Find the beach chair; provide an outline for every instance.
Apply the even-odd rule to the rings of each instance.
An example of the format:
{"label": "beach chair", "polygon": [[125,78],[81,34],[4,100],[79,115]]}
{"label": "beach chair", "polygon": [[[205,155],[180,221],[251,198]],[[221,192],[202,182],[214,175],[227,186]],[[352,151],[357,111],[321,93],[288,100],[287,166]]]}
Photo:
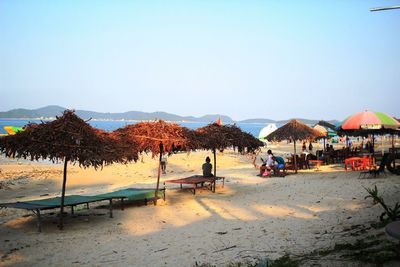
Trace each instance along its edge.
{"label": "beach chair", "polygon": [[278,163],[274,166],[273,171],[273,175],[276,177],[285,177],[287,173],[286,170],[286,164],[285,160],[281,157],[276,157],[276,162]]}
{"label": "beach chair", "polygon": [[[64,201],[64,207],[70,207],[72,216],[75,212],[75,208],[79,205],[86,205],[86,208],[89,209],[89,203],[108,201],[109,217],[113,219],[113,200],[117,199],[121,201],[121,210],[124,210],[124,200],[133,201],[144,201],[147,206],[147,201],[152,201],[156,204],[155,199],[158,198],[163,198],[165,202],[165,188],[159,189],[157,197],[155,193],[155,189],[129,188],[102,194],[90,196],[78,195],[66,195]],[[52,197],[54,198],[39,199],[35,200],[12,202],[14,203],[0,203],[0,208],[6,208],[23,209],[33,212],[37,217],[37,228],[40,233],[42,230],[42,220],[43,212],[52,209],[59,209],[61,204],[61,197]]]}
{"label": "beach chair", "polygon": [[[295,169],[299,170],[300,169],[299,166],[300,157],[297,155],[293,155],[285,165],[285,170],[290,170],[294,171]],[[296,157],[296,162],[297,168],[295,168],[294,161],[294,157]]]}
{"label": "beach chair", "polygon": [[386,175],[385,170],[385,166],[387,159],[389,155],[390,154],[384,154],[384,156],[383,156],[379,166],[373,166],[370,170],[366,171],[364,171],[360,172],[359,178],[363,177],[364,179],[367,175],[371,176],[372,175],[375,177],[380,176],[378,175],[382,174]]}

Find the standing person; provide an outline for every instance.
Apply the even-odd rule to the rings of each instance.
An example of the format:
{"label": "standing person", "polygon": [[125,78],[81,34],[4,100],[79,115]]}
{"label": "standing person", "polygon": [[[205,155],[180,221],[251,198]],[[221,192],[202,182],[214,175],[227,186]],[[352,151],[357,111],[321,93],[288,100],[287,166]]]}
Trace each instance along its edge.
{"label": "standing person", "polygon": [[203,173],[203,177],[213,177],[212,170],[212,164],[209,162],[211,161],[209,157],[207,156],[205,160],[206,161],[202,166]]}
{"label": "standing person", "polygon": [[163,174],[166,174],[166,170],[167,158],[167,153],[163,153],[161,157],[161,162],[160,160],[161,165],[161,169]]}
{"label": "standing person", "polygon": [[306,143],[304,140],[302,147],[302,152],[305,152],[306,150]]}
{"label": "standing person", "polygon": [[309,147],[309,152],[312,153],[313,147],[312,143],[311,142],[310,140]]}

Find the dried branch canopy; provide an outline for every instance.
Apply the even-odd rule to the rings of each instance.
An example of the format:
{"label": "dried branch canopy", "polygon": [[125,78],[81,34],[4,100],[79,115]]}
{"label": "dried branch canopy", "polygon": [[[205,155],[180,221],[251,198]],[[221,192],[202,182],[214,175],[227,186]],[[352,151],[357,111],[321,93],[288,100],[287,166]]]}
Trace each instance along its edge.
{"label": "dried branch canopy", "polygon": [[221,151],[229,147],[236,149],[241,153],[250,152],[254,151],[263,145],[263,143],[250,134],[242,131],[241,129],[234,125],[219,125],[214,123],[198,129],[196,131],[199,136],[200,147],[206,149],[217,149]]}
{"label": "dried branch canopy", "polygon": [[120,128],[112,132],[112,136],[117,138],[128,146],[136,147],[139,152],[151,152],[153,157],[160,153],[160,143],[163,144],[163,151],[170,153],[177,150],[188,151],[196,148],[197,144],[196,141],[196,137],[192,130],[186,128],[174,123],[168,123],[159,119],[158,121],[146,122],[140,122],[132,125],[128,125],[122,128]]}
{"label": "dried branch canopy", "polygon": [[62,116],[51,122],[43,122],[39,124],[32,123],[27,125],[23,131],[11,136],[7,136],[0,138],[0,151],[9,157],[15,157],[33,160],[48,159],[54,162],[60,160],[66,160],[79,163],[79,166],[86,167],[92,166],[96,168],[108,164],[116,162],[125,162],[128,160],[138,160],[137,152],[125,153],[126,149],[119,143],[117,139],[111,136],[106,132],[97,129],[91,126],[74,114],[74,111],[66,110]]}
{"label": "dried branch canopy", "polygon": [[270,141],[277,140],[275,141],[290,140],[294,141],[297,140],[311,140],[322,137],[324,136],[319,132],[318,131],[311,128],[305,124],[297,120],[293,119],[283,126],[279,128],[267,136],[266,139]]}

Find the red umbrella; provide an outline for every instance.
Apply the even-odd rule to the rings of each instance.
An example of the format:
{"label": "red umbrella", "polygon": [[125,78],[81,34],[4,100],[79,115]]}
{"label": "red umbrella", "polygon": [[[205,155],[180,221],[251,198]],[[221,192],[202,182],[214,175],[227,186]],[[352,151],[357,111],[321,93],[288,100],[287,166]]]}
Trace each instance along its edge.
{"label": "red umbrella", "polygon": [[340,129],[346,131],[352,131],[363,130],[372,132],[376,130],[385,130],[383,129],[391,130],[400,128],[400,123],[392,117],[384,113],[380,112],[366,111],[362,111],[364,112],[359,112],[352,115],[343,121],[341,125],[340,124]]}
{"label": "red umbrella", "polygon": [[[342,134],[357,136],[364,135],[373,134],[399,134],[400,123],[397,120],[383,112],[363,111],[354,114],[345,119],[339,127],[338,132]],[[393,141],[391,146],[394,146]],[[373,139],[373,146],[374,144],[374,137]]]}

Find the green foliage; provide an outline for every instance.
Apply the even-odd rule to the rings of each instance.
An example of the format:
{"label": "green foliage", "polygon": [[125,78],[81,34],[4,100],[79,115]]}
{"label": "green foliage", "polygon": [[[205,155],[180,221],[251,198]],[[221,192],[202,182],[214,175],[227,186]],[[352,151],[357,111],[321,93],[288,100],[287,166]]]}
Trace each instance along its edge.
{"label": "green foliage", "polygon": [[[393,208],[387,206],[382,196],[380,196],[376,185],[375,184],[374,188],[365,188],[369,195],[365,197],[365,199],[370,198],[374,199],[373,200],[374,204],[380,204],[383,208],[385,210],[380,216],[380,220],[383,221],[388,221],[386,220],[394,221],[400,218],[400,204],[398,201]],[[389,218],[384,218],[386,216]]]}
{"label": "green foliage", "polygon": [[269,267],[295,267],[299,266],[299,260],[295,260],[291,258],[288,254],[285,254],[285,255],[273,261],[272,264],[269,265]]}

